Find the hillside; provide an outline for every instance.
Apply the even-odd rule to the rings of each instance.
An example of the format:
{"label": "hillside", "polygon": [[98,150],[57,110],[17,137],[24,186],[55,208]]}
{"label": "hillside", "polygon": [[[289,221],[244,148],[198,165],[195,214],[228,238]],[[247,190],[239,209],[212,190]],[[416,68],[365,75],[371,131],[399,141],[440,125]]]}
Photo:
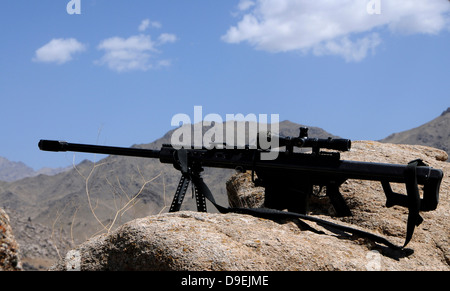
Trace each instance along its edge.
{"label": "hillside", "polygon": [[443,150],[450,154],[450,107],[440,115],[440,116],[425,124],[416,128],[393,134],[380,141],[386,143],[402,144],[417,145],[424,145],[429,146]]}

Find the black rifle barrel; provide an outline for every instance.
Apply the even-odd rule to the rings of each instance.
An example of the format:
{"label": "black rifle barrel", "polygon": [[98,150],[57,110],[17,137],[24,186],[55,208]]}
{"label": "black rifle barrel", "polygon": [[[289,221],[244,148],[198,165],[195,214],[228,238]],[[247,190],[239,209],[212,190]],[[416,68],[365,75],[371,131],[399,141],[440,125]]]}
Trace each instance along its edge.
{"label": "black rifle barrel", "polygon": [[74,152],[95,153],[100,154],[119,155],[126,156],[142,157],[151,158],[160,158],[160,150],[139,149],[135,148],[114,147],[108,146],[88,145],[82,144],[70,143],[63,141],[41,140],[38,145],[40,150],[46,151],[57,152],[65,152],[69,151]]}

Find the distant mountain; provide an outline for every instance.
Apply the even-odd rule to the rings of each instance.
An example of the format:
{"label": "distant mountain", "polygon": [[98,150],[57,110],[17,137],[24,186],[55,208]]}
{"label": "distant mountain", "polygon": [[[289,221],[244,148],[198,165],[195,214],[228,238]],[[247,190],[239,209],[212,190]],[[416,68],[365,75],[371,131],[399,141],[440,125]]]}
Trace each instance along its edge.
{"label": "distant mountain", "polygon": [[26,165],[22,162],[16,162],[10,161],[4,157],[0,157],[0,181],[13,182],[24,178],[37,176],[41,174],[50,175],[55,175],[64,171],[68,170],[68,168],[43,168],[37,171]]}
{"label": "distant mountain", "polygon": [[34,172],[34,170],[23,163],[21,162],[14,162],[10,161],[6,158],[0,157],[0,180],[3,181],[10,182],[18,180],[26,177],[30,177]]}
{"label": "distant mountain", "polygon": [[445,151],[450,155],[450,107],[443,112],[440,116],[429,122],[421,126],[405,131],[397,133],[392,134],[384,139],[381,140],[381,142],[388,143],[400,144],[421,145],[430,146],[436,148],[441,149]]}

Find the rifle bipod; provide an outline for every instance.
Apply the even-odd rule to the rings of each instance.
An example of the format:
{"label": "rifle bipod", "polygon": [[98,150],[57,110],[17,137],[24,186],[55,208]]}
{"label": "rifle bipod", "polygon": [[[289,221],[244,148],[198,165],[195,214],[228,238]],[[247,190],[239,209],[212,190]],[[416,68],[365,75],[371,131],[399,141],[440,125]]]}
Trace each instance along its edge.
{"label": "rifle bipod", "polygon": [[185,150],[181,149],[182,150],[177,151],[177,163],[174,164],[175,168],[181,171],[182,175],[181,177],[170,208],[169,212],[176,212],[180,210],[183,201],[188,188],[191,181],[192,183],[193,191],[193,195],[195,196],[197,207],[198,212],[207,212],[205,195],[202,190],[202,188],[199,184],[200,178],[201,180],[200,173],[204,170],[201,166],[189,163],[187,158],[187,154]]}

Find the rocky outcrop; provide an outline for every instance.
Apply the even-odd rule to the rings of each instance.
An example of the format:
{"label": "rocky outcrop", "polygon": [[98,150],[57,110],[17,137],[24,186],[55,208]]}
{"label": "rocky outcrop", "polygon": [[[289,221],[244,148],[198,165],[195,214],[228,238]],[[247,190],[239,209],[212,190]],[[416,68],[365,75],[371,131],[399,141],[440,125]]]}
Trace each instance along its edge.
{"label": "rocky outcrop", "polygon": [[255,187],[252,181],[251,174],[247,173],[239,173],[234,175],[226,182],[226,186],[228,197],[229,206],[237,208],[259,208],[264,206],[264,187]]}
{"label": "rocky outcrop", "polygon": [[20,246],[20,254],[23,271],[43,271],[48,269],[58,259],[74,246],[63,229],[60,229],[60,225],[56,220],[53,228],[48,227],[32,220],[31,218],[23,217],[19,212],[6,208],[5,210],[14,220],[11,221],[11,225],[14,230],[15,235],[15,239]]}
{"label": "rocky outcrop", "polygon": [[20,259],[19,250],[19,246],[16,241],[11,227],[9,217],[4,210],[0,208],[0,271],[18,271],[22,270],[22,265]]}
{"label": "rocky outcrop", "polygon": [[[448,158],[446,152],[423,146],[397,145],[366,141],[353,143],[352,151],[343,154],[341,158],[350,160],[405,164],[419,158],[429,165],[444,170],[444,179],[441,187],[439,208],[435,211],[423,213],[424,222],[416,229],[413,239],[405,250],[395,251],[367,240],[308,222],[309,228],[305,230],[305,225],[287,221],[274,221],[246,215],[184,212],[157,215],[135,220],[123,225],[113,232],[95,237],[71,251],[50,269],[55,270],[195,270],[276,270],[450,270],[450,230],[449,214],[450,164],[444,161]],[[333,210],[325,196],[319,195],[314,202],[316,207],[312,215],[334,222],[383,236],[398,245],[403,244],[408,210],[400,207],[386,208],[384,194],[378,182],[349,180],[340,189],[353,214],[351,217],[339,218],[333,217]],[[261,205],[261,189],[252,190],[250,184],[244,185],[250,179],[247,173],[234,177],[228,186],[238,194],[244,193],[245,198],[233,197],[229,199],[238,206],[251,205],[255,202]],[[394,191],[402,192],[405,185],[394,185]]]}
{"label": "rocky outcrop", "polygon": [[[307,231],[302,231],[293,223],[279,224],[270,220],[261,219],[251,216],[232,214],[221,215],[208,213],[180,212],[181,213],[168,214],[140,219],[128,223],[109,235],[97,236],[75,250],[79,253],[81,270],[137,270],[216,271],[283,270],[365,270],[370,263],[366,257],[374,255],[366,243],[345,239],[340,239],[333,235],[322,235]],[[56,270],[65,270],[76,264],[72,257],[60,262],[52,268]],[[385,259],[384,268],[395,266],[402,269],[393,259]],[[402,267],[408,267],[406,262]]]}

